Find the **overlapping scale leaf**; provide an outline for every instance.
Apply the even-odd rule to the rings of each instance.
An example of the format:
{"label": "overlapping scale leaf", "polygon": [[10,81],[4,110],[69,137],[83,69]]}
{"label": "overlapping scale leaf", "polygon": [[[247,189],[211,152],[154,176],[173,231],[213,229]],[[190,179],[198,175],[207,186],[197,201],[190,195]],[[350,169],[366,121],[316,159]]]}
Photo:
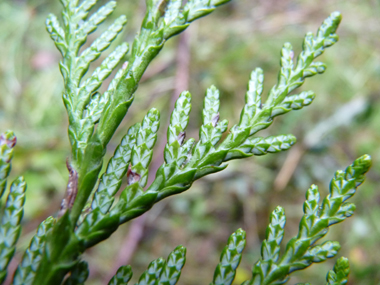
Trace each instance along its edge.
{"label": "overlapping scale leaf", "polygon": [[86,107],[84,111],[84,117],[88,119],[93,124],[95,124],[99,119],[105,105],[109,99],[109,93],[101,95],[98,91],[92,95],[89,103]]}
{"label": "overlapping scale leaf", "polygon": [[81,84],[81,87],[78,95],[81,100],[79,101],[85,103],[90,99],[91,94],[99,89],[99,88],[103,82],[111,73],[116,67],[128,51],[128,43],[124,43],[117,47],[102,63],[85,82]]}
{"label": "overlapping scale leaf", "polygon": [[108,284],[109,285],[127,285],[130,280],[132,277],[132,271],[131,266],[127,265],[129,266],[121,266],[117,271],[115,275],[113,276]]}
{"label": "overlapping scale leaf", "polygon": [[181,32],[188,27],[191,22],[201,17],[205,16],[209,14],[215,10],[217,6],[221,5],[230,1],[231,0],[216,0],[212,1],[208,0],[192,0],[188,1],[182,9],[180,9],[182,1],[176,0],[171,0],[166,8],[164,22],[165,23],[164,30],[164,38],[167,39]]}
{"label": "overlapping scale leaf", "polygon": [[129,62],[125,62],[120,70],[118,70],[115,76],[111,81],[109,85],[105,94],[108,93],[113,93],[117,87],[117,86],[122,79],[124,71],[128,63]]}
{"label": "overlapping scale leaf", "polygon": [[191,95],[189,92],[185,91],[180,94],[180,95],[176,102],[175,107],[173,111],[171,116],[170,123],[167,134],[168,143],[169,145],[178,140],[181,133],[185,131],[189,120],[189,114],[191,110]]}
{"label": "overlapping scale leaf", "polygon": [[[224,141],[220,144],[219,149],[227,150],[229,152],[240,146],[252,135],[259,130],[271,124],[270,111],[262,110],[261,97],[263,90],[263,85],[264,77],[262,69],[256,68],[251,74],[245,98],[245,104],[240,115],[240,121],[230,129],[230,132]],[[230,153],[227,153],[227,160],[230,160]],[[262,127],[257,127],[260,125],[265,125]]]}
{"label": "overlapping scale leaf", "polygon": [[184,8],[184,14],[186,18],[187,21],[190,22],[196,19],[204,16],[210,13],[214,10],[215,10],[215,6],[211,6],[209,0],[191,0],[186,3],[186,4]]}
{"label": "overlapping scale leaf", "polygon": [[7,178],[10,172],[11,168],[11,161],[13,157],[13,149],[16,144],[17,139],[16,138],[16,137],[12,131],[8,131],[6,132],[1,134],[0,137],[0,199],[2,196],[6,188],[7,182]]}
{"label": "overlapping scale leaf", "polygon": [[220,263],[218,264],[214,273],[213,282],[209,285],[228,285],[232,284],[236,274],[236,270],[240,263],[242,255],[242,251],[244,250],[246,242],[245,238],[246,234],[242,229],[238,229],[237,231],[232,234],[228,240],[228,243],[223,250],[220,259]]}
{"label": "overlapping scale leaf", "polygon": [[302,109],[302,108],[311,104],[315,98],[315,93],[311,91],[306,91],[308,92],[303,92],[297,95],[294,95],[286,97],[282,103],[273,108],[272,113],[272,117],[284,114],[292,110],[297,110]]}
{"label": "overlapping scale leaf", "polygon": [[311,222],[309,223],[309,227],[311,227],[313,222],[313,219],[319,215],[319,206],[320,194],[317,186],[316,185],[312,185],[308,190],[306,194],[306,201],[304,202],[303,209],[304,213],[307,217],[311,217]]}
{"label": "overlapping scale leaf", "polygon": [[154,203],[158,193],[149,193],[148,191],[144,192],[144,189],[139,185],[138,180],[130,185],[129,185],[121,192],[118,203],[111,209],[110,214],[115,216],[119,216],[119,222],[120,224],[140,215],[152,207]]}
{"label": "overlapping scale leaf", "polygon": [[77,66],[74,77],[81,78],[85,73],[88,69],[91,62],[97,59],[100,55],[102,51],[109,47],[109,46],[119,33],[120,33],[127,21],[126,17],[124,15],[116,19],[114,23],[98,38],[93,42],[89,48],[85,49],[81,55],[78,59]]}
{"label": "overlapping scale leaf", "polygon": [[166,262],[163,258],[160,258],[153,261],[149,264],[148,268],[140,277],[138,283],[135,284],[137,285],[155,285],[160,277]]}
{"label": "overlapping scale leaf", "polygon": [[33,283],[33,280],[39,265],[41,261],[43,252],[45,247],[46,236],[49,231],[55,223],[55,219],[53,217],[49,217],[38,226],[36,235],[32,239],[29,246],[25,252],[21,261],[15,273],[13,281],[13,285],[29,285]]}
{"label": "overlapping scale leaf", "polygon": [[322,262],[329,258],[335,257],[341,247],[339,243],[335,241],[326,241],[321,245],[317,245],[310,248],[307,251],[303,258],[304,260],[310,264],[315,263]]}
{"label": "overlapping scale leaf", "polygon": [[176,19],[180,17],[181,13],[182,0],[172,0],[167,4],[167,8],[165,12],[164,21],[166,25],[166,26],[170,26]]}
{"label": "overlapping scale leaf", "polygon": [[270,219],[270,223],[267,228],[266,233],[266,239],[262,243],[261,250],[262,260],[272,260],[273,262],[277,262],[279,257],[280,249],[280,245],[284,236],[284,228],[286,221],[285,213],[282,207],[278,206],[271,214]]}
{"label": "overlapping scale leaf", "polygon": [[[273,136],[265,138],[259,138],[253,139],[254,147],[249,151],[255,155],[263,155],[267,153],[276,153],[288,149],[295,143],[296,139],[293,135],[281,135],[279,136]],[[245,144],[242,145],[245,146]]]}
{"label": "overlapping scale leaf", "polygon": [[64,283],[64,285],[84,285],[84,283],[87,279],[89,275],[89,270],[87,262],[83,261],[79,261],[72,270],[70,275],[66,280]]}
{"label": "overlapping scale leaf", "polygon": [[91,99],[89,104],[87,105],[84,113],[84,117],[89,119],[92,123],[97,123],[100,118],[101,115],[104,110],[106,105],[111,98],[112,95],[118,83],[121,79],[123,74],[123,69],[120,69],[116,74],[114,78],[111,82],[106,92],[102,95],[98,92],[93,95]]}
{"label": "overlapping scale leaf", "polygon": [[71,268],[72,270],[78,262],[78,255],[83,249],[83,243],[76,235],[73,230],[75,227],[69,217],[69,211],[66,211],[57,221],[47,235],[45,249],[42,255],[41,262],[34,278],[33,284],[61,284],[64,278]]}
{"label": "overlapping scale leaf", "polygon": [[10,190],[1,219],[0,236],[0,284],[5,280],[7,273],[7,267],[10,261],[14,254],[15,250],[15,246],[20,234],[21,230],[20,223],[23,216],[23,208],[25,200],[25,196],[26,184],[23,177],[20,177],[11,184]]}
{"label": "overlapping scale leaf", "polygon": [[281,51],[281,68],[278,77],[278,81],[276,85],[272,88],[266,101],[265,104],[268,107],[274,107],[281,103],[285,98],[285,97],[289,92],[297,87],[299,87],[302,83],[292,79],[293,71],[293,60],[294,54],[292,46],[290,43],[285,43]]}
{"label": "overlapping scale leaf", "polygon": [[245,96],[245,105],[241,113],[240,117],[239,128],[248,128],[252,125],[252,121],[257,112],[261,110],[261,97],[263,90],[263,83],[264,79],[263,70],[258,68],[251,72],[250,79],[248,83],[248,89]]}
{"label": "overlapping scale leaf", "polygon": [[306,200],[303,207],[304,211],[304,215],[301,220],[300,225],[298,237],[304,239],[308,239],[313,238],[309,242],[312,244],[318,239],[324,236],[327,232],[327,226],[326,221],[322,221],[320,218],[319,193],[317,185],[312,185],[308,190],[306,194]]}
{"label": "overlapping scale leaf", "polygon": [[186,91],[181,93],[177,101],[176,100],[175,108],[172,113],[167,133],[167,144],[164,151],[164,156],[166,164],[176,162],[178,166],[181,166],[189,151],[189,145],[184,143],[186,135],[185,131],[189,120],[189,114],[191,110],[191,94]]}
{"label": "overlapping scale leaf", "polygon": [[193,151],[191,162],[188,164],[192,165],[200,164],[199,161],[203,158],[209,153],[213,151],[214,147],[219,141],[223,133],[227,130],[228,121],[226,120],[219,122],[219,108],[220,104],[219,97],[219,90],[215,86],[211,86],[207,91],[204,101],[204,105],[202,115],[203,119],[203,123],[200,129],[199,136],[200,140],[195,147]]}
{"label": "overlapping scale leaf", "polygon": [[63,12],[64,21],[66,18],[66,22],[70,22],[69,30],[72,35],[71,44],[72,42],[71,49],[77,54],[82,45],[86,42],[88,35],[97,29],[98,25],[102,23],[114,10],[116,6],[116,2],[112,1],[108,2],[97,11],[88,18],[87,17],[91,8],[96,4],[97,0],[87,0],[89,1],[84,1],[78,6],[78,4],[71,1],[70,4],[72,7],[71,12]]}
{"label": "overlapping scale leaf", "polygon": [[258,137],[248,139],[238,147],[230,150],[225,158],[225,162],[226,161],[233,159],[248,157],[254,155],[264,155],[268,153],[276,153],[282,151],[287,150],[296,143],[296,138],[292,135],[280,135],[278,136],[271,136],[266,138]]}
{"label": "overlapping scale leaf", "polygon": [[77,13],[81,15],[80,19],[85,19],[87,16],[88,15],[84,13],[88,12],[97,2],[97,0],[83,0],[80,4],[77,9]]}
{"label": "overlapping scale leaf", "polygon": [[[305,214],[300,223],[300,231],[298,237],[304,239],[309,238],[311,244],[325,235],[328,231],[328,227],[335,223],[342,221],[346,218],[346,216],[339,218],[340,211],[346,209],[345,206],[344,201],[351,197],[356,192],[356,188],[364,181],[364,174],[368,171],[372,161],[368,155],[364,155],[356,160],[344,171],[338,171],[335,175],[330,184],[330,193],[323,201],[321,206],[319,206],[319,194],[316,186],[312,186],[308,191],[306,196],[307,200],[304,205],[304,210]],[[340,185],[344,187],[339,187]]]}
{"label": "overlapping scale leaf", "polygon": [[127,181],[130,184],[137,182],[143,187],[146,185],[147,181],[148,171],[148,167],[150,163],[152,158],[153,152],[152,150],[156,142],[157,138],[157,133],[159,126],[160,121],[160,116],[159,111],[153,108],[148,113],[143,120],[140,128],[137,133],[136,140],[136,144],[132,150],[131,165],[131,170],[127,175],[131,180]]}
{"label": "overlapping scale leaf", "polygon": [[350,271],[349,262],[347,258],[343,257],[342,257],[340,258],[339,258],[334,266],[333,270],[329,271],[326,277],[326,281],[327,281],[326,285],[343,285],[347,284]]}
{"label": "overlapping scale leaf", "polygon": [[66,43],[65,35],[64,31],[60,25],[58,20],[56,16],[52,14],[50,14],[47,19],[46,22],[46,28],[60,53],[64,56],[68,48],[67,41]]}
{"label": "overlapping scale leaf", "polygon": [[[348,259],[344,257],[340,257],[337,261],[334,266],[333,270],[329,271],[326,277],[326,281],[327,281],[326,285],[346,285],[348,282],[348,278],[350,271]],[[297,283],[297,285],[311,285],[311,283]]]}
{"label": "overlapping scale leaf", "polygon": [[219,91],[215,86],[211,86],[211,87],[207,89],[206,95],[204,101],[202,115],[203,121],[203,125],[206,125],[211,124],[214,126],[218,123],[219,117],[218,119],[220,103],[219,96]]}
{"label": "overlapping scale leaf", "polygon": [[178,281],[181,274],[181,270],[185,264],[186,258],[186,249],[182,246],[178,246],[170,253],[167,260],[160,258],[155,260],[150,263],[147,270],[143,273],[139,279],[138,283],[135,285],[175,285]]}
{"label": "overlapping scale leaf", "polygon": [[186,248],[182,246],[177,246],[169,255],[167,261],[166,261],[159,278],[156,284],[159,285],[173,285],[177,284],[181,274],[181,271],[185,263],[186,259]]}
{"label": "overlapping scale leaf", "polygon": [[211,0],[210,3],[211,5],[218,6],[226,3],[230,1],[231,0]]}
{"label": "overlapping scale leaf", "polygon": [[110,213],[103,214],[98,207],[97,208],[86,213],[85,217],[82,223],[78,227],[75,231],[75,235],[80,239],[84,248],[89,248],[93,246],[103,240],[107,239],[118,227],[120,222],[119,213],[115,215]]}
{"label": "overlapping scale leaf", "polygon": [[122,183],[122,179],[127,172],[131,157],[132,153],[132,150],[136,143],[137,132],[138,132],[140,128],[140,124],[135,124],[129,129],[127,134],[123,138],[121,142],[116,149],[114,155],[110,160],[108,164],[105,172],[102,176],[97,190],[95,193],[93,201],[91,207],[93,210],[97,208],[104,214],[108,211],[112,204],[114,198],[113,197],[119,189]]}
{"label": "overlapping scale leaf", "polygon": [[[113,12],[116,6],[116,1],[111,1],[109,2],[103,6],[86,21],[81,25],[78,31],[78,34],[87,35],[94,31],[98,26],[101,23]],[[91,0],[92,1],[85,1],[79,8],[79,9],[83,8],[85,9],[82,9],[87,11],[93,6],[95,1]]]}
{"label": "overlapping scale leaf", "polygon": [[248,89],[246,93],[245,100],[246,104],[251,105],[256,105],[259,109],[261,105],[261,96],[263,91],[263,87],[264,77],[263,70],[260,68],[256,68],[255,70],[251,72],[250,79],[248,83]]}

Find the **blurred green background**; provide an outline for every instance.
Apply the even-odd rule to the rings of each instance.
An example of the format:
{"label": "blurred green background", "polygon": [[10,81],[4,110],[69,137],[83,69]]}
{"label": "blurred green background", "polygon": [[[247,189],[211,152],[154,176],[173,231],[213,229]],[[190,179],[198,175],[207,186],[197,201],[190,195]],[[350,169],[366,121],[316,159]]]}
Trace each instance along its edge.
{"label": "blurred green background", "polygon": [[[318,96],[312,105],[300,111],[295,111],[278,118],[270,128],[261,132],[261,136],[292,133],[299,139],[297,145],[287,152],[231,162],[225,171],[197,181],[189,191],[161,202],[142,218],[132,224],[122,226],[110,239],[91,249],[85,256],[92,271],[88,284],[104,284],[120,262],[128,261],[134,268],[134,281],[154,258],[165,257],[180,243],[188,248],[187,263],[183,271],[180,284],[202,284],[210,282],[221,251],[231,233],[240,227],[247,231],[247,244],[235,284],[239,284],[250,276],[251,265],[258,259],[270,213],[278,205],[285,207],[287,222],[284,243],[297,233],[305,192],[311,184],[316,183],[323,194],[327,194],[329,182],[336,170],[344,168],[365,152],[372,156],[374,163],[366,181],[352,201],[358,206],[355,215],[343,223],[332,228],[327,238],[339,241],[342,246],[339,256],[348,256],[351,266],[350,284],[380,284],[380,165],[379,161],[380,147],[380,2],[376,0],[298,0],[242,0],[232,2],[218,9],[211,15],[192,24],[184,36],[171,39],[149,68],[137,93],[136,100],[109,147],[108,158],[130,125],[141,120],[149,108],[156,107],[162,112],[160,140],[157,144],[154,166],[161,164],[160,148],[165,141],[165,129],[174,99],[181,87],[188,88],[193,95],[193,108],[187,136],[196,138],[201,121],[202,100],[206,88],[214,83],[221,91],[221,119],[229,118],[230,126],[238,121],[250,72],[257,67],[263,67],[265,74],[265,93],[275,84],[279,66],[280,51],[284,41],[292,42],[296,55],[300,51],[304,34],[309,31],[315,32],[323,19],[336,9],[344,15],[339,31],[340,41],[320,58],[328,67],[326,73],[307,80],[301,90],[314,90]],[[2,130],[13,129],[19,139],[13,164],[12,177],[24,173],[28,186],[25,216],[16,259],[20,257],[39,223],[49,215],[55,215],[64,195],[68,174],[64,163],[70,151],[67,136],[67,120],[61,97],[63,85],[58,66],[60,56],[45,30],[44,23],[48,13],[60,14],[61,7],[58,0],[1,0],[0,5],[0,122]],[[146,1],[121,0],[112,18],[125,13],[130,21],[121,39],[131,43],[143,16]],[[335,264],[333,260],[295,274],[289,283],[306,282],[323,285],[327,271]],[[108,25],[102,25],[92,39]]]}

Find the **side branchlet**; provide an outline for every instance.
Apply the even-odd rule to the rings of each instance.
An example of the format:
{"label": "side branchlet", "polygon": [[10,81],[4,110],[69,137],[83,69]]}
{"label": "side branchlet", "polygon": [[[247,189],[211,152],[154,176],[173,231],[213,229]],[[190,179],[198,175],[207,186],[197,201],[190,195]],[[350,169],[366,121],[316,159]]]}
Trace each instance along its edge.
{"label": "side branchlet", "polygon": [[[12,181],[4,207],[0,207],[0,284],[3,283],[7,275],[7,268],[15,253],[17,240],[18,240],[21,230],[21,226],[20,224],[23,216],[24,208],[26,185],[25,179],[21,176]],[[13,132],[8,131],[0,135],[0,198],[6,192],[7,177],[9,176],[11,168],[11,162],[13,155],[13,149],[15,146],[17,140]]]}
{"label": "side branchlet", "polygon": [[246,243],[245,236],[246,238],[246,233],[241,229],[239,229],[231,235],[228,240],[228,244],[224,248],[220,257],[220,262],[217,266],[214,273],[213,282],[209,285],[231,285],[235,277],[237,268],[240,263],[242,255],[242,251],[244,250]]}
{"label": "side branchlet", "polygon": [[[340,248],[339,242],[333,241],[327,241],[319,245],[315,243],[326,235],[330,226],[343,221],[352,215],[355,207],[352,203],[347,203],[346,200],[352,197],[355,193],[358,187],[364,180],[365,174],[369,169],[371,165],[371,159],[367,154],[355,160],[345,171],[337,171],[330,184],[330,192],[319,205],[320,195],[317,186],[314,185],[310,187],[306,194],[306,200],[304,204],[304,213],[299,226],[299,233],[287,243],[285,251],[283,255],[279,257],[279,247],[283,237],[284,232],[285,218],[284,210],[279,207],[272,213],[270,224],[267,229],[266,239],[262,244],[262,258],[254,265],[252,278],[243,284],[285,284],[292,272],[304,269],[314,263],[322,262],[329,258],[335,257]],[[344,258],[338,261],[335,269],[328,274],[328,282],[332,282],[334,279],[346,280],[348,275],[348,263]],[[330,284],[344,284],[346,283],[327,283]]]}

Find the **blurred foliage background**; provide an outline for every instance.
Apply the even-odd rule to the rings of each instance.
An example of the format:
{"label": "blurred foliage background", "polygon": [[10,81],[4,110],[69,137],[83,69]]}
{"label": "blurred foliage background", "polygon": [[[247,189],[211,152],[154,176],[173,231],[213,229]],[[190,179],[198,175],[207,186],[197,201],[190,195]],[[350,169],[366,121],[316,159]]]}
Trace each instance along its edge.
{"label": "blurred foliage background", "polygon": [[[281,47],[286,40],[292,43],[296,54],[300,51],[304,34],[308,31],[315,32],[323,19],[336,9],[344,15],[339,31],[340,41],[320,58],[328,65],[326,73],[307,80],[301,90],[315,90],[317,97],[313,104],[303,110],[290,113],[277,119],[274,125],[260,134],[264,136],[285,133],[296,134],[298,144],[288,152],[232,162],[225,171],[197,181],[188,192],[162,201],[147,214],[128,225],[123,226],[108,240],[90,250],[85,256],[92,272],[88,284],[104,284],[120,263],[131,263],[136,279],[152,259],[166,256],[175,246],[182,244],[188,248],[187,263],[182,273],[181,284],[197,284],[210,282],[221,251],[231,233],[240,227],[247,231],[247,245],[235,284],[239,284],[249,276],[252,264],[259,258],[261,241],[264,237],[270,213],[278,205],[284,206],[288,219],[284,243],[297,233],[305,192],[312,183],[318,184],[322,193],[327,194],[329,182],[336,170],[344,168],[360,155],[367,153],[373,157],[374,166],[353,201],[358,206],[355,215],[347,221],[332,228],[327,238],[337,240],[343,245],[339,255],[350,258],[351,270],[350,284],[380,284],[380,165],[379,161],[380,149],[380,6],[377,0],[241,0],[232,2],[218,9],[211,15],[192,24],[186,33],[169,41],[163,51],[153,62],[143,79],[132,107],[109,148],[108,158],[130,125],[141,120],[151,106],[157,108],[162,112],[161,133],[152,165],[153,170],[162,163],[162,149],[166,139],[165,129],[176,95],[188,88],[193,95],[193,109],[187,137],[196,137],[200,125],[203,95],[207,87],[214,83],[221,91],[221,118],[228,118],[231,125],[238,120],[250,71],[257,67],[264,68],[267,92],[276,81]],[[45,30],[44,23],[49,12],[59,15],[61,8],[58,0],[1,0],[0,5],[0,122],[2,131],[12,128],[18,137],[12,175],[24,174],[28,184],[25,217],[17,255],[19,259],[39,223],[49,215],[55,215],[63,197],[68,175],[64,162],[70,151],[67,136],[67,120],[61,97],[63,85],[58,67],[60,56]],[[122,38],[131,43],[142,19],[145,7],[144,0],[119,0],[118,8],[111,18],[126,13],[129,22]],[[303,282],[324,283],[325,275],[336,260],[332,260],[298,273],[291,279],[291,283]]]}

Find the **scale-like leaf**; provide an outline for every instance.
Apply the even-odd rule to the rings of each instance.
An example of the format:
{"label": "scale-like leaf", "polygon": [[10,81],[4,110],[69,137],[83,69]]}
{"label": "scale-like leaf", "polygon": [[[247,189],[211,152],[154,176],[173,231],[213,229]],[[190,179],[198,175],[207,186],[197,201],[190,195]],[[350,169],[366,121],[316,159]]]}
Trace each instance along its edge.
{"label": "scale-like leaf", "polygon": [[[116,6],[116,1],[111,1],[109,2],[103,6],[86,21],[83,23],[78,31],[78,33],[82,33],[85,35],[87,35],[94,31],[98,26],[101,23],[113,12]],[[85,1],[88,2],[85,8],[84,5],[87,3],[82,3],[85,4],[78,8],[80,9],[84,8],[88,11],[87,7],[91,8],[94,4],[95,1]]]}
{"label": "scale-like leaf", "polygon": [[5,280],[7,273],[7,267],[15,252],[15,246],[20,234],[21,230],[20,223],[23,216],[23,208],[25,200],[25,196],[26,184],[23,177],[20,177],[11,184],[10,190],[1,219],[0,234],[0,284]]}
{"label": "scale-like leaf", "polygon": [[49,217],[41,223],[37,229],[37,233],[32,239],[29,246],[25,252],[23,257],[15,273],[13,280],[13,285],[29,285],[33,283],[33,280],[39,265],[41,261],[42,255],[45,248],[46,236],[55,223],[55,219],[53,217]]}
{"label": "scale-like leaf", "polygon": [[72,270],[69,278],[67,278],[64,284],[65,285],[84,285],[84,283],[87,279],[89,275],[89,270],[87,262],[83,261],[79,261]]}
{"label": "scale-like leaf", "polygon": [[333,270],[329,271],[326,277],[326,281],[327,281],[326,285],[343,285],[347,284],[348,280],[348,276],[350,272],[350,269],[348,259],[344,257],[340,257],[342,258],[339,258],[334,266]]}
{"label": "scale-like leaf", "polygon": [[177,284],[181,274],[181,270],[183,267],[185,263],[186,259],[186,248],[182,246],[177,246],[169,255],[167,261],[166,261],[159,278],[158,277],[156,285],[173,285]]}
{"label": "scale-like leaf", "polygon": [[136,143],[132,151],[131,162],[131,169],[127,176],[128,184],[132,184],[138,182],[143,188],[147,182],[148,171],[148,167],[150,163],[152,158],[153,152],[152,150],[156,142],[157,138],[157,133],[159,126],[160,120],[160,115],[159,111],[153,108],[148,113],[143,120],[140,128],[137,134],[136,139]]}
{"label": "scale-like leaf", "polygon": [[236,270],[240,263],[242,255],[242,251],[244,250],[246,242],[245,238],[247,233],[241,229],[239,229],[231,235],[228,240],[228,243],[223,250],[220,258],[220,262],[217,266],[214,273],[213,282],[209,285],[228,285],[232,284],[236,274]]}
{"label": "scale-like leaf", "polygon": [[16,138],[16,137],[12,131],[8,131],[6,132],[1,134],[0,137],[0,199],[2,196],[6,188],[7,182],[7,178],[11,170],[11,161],[13,157],[13,149],[16,144],[17,139]]}
{"label": "scale-like leaf", "polygon": [[181,93],[175,104],[175,108],[172,113],[167,133],[167,144],[164,151],[164,156],[166,164],[172,163],[172,162],[176,163],[180,167],[189,152],[189,148],[188,144],[184,143],[186,135],[185,131],[189,120],[189,115],[191,108],[191,94],[186,91]]}
{"label": "scale-like leaf", "polygon": [[111,73],[116,67],[128,51],[128,44],[124,43],[116,48],[114,52],[111,53],[93,73],[85,82],[81,84],[81,87],[78,95],[81,99],[80,101],[86,102],[90,100],[90,96],[100,87],[103,82]]}
{"label": "scale-like leaf", "polygon": [[267,228],[266,233],[266,238],[263,242],[261,248],[261,254],[263,260],[272,260],[277,263],[280,251],[280,245],[284,236],[284,229],[286,221],[285,213],[282,207],[278,206],[271,214],[270,219],[270,223]]}
{"label": "scale-like leaf", "polygon": [[121,266],[117,271],[117,273],[113,276],[108,284],[109,285],[128,285],[128,283],[132,277],[132,271],[131,266]]}
{"label": "scale-like leaf", "polygon": [[85,49],[79,58],[78,58],[76,70],[74,72],[74,76],[77,78],[81,78],[87,71],[91,62],[95,60],[100,56],[101,52],[108,48],[112,42],[121,31],[126,23],[127,21],[126,16],[121,16],[115,20],[114,24],[111,25],[106,32],[105,32],[98,38],[93,42],[89,48]]}
{"label": "scale-like leaf", "polygon": [[111,206],[113,201],[113,197],[119,189],[122,183],[122,179],[127,172],[131,157],[133,147],[135,146],[137,133],[140,128],[140,124],[136,124],[128,130],[128,134],[124,136],[121,142],[115,151],[114,156],[110,160],[107,166],[106,172],[102,176],[97,190],[95,193],[93,201],[91,207],[93,210],[97,208],[104,214],[108,211]]}

